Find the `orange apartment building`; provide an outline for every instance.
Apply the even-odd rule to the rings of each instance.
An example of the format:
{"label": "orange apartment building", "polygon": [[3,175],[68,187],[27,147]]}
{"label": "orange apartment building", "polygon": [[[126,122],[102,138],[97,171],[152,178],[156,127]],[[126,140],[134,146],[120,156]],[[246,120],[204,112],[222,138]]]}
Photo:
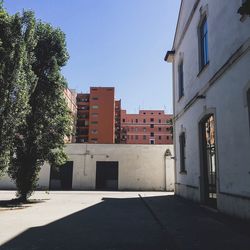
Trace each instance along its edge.
{"label": "orange apartment building", "polygon": [[115,99],[115,91],[113,87],[90,87],[90,93],[81,93],[77,94],[77,136],[76,143],[92,143],[111,144],[115,143],[115,123],[115,107],[116,103],[114,97]]}
{"label": "orange apartment building", "polygon": [[126,110],[121,110],[121,143],[130,144],[173,144],[172,129],[172,115],[167,114],[162,110],[140,110],[138,114],[127,114]]}
{"label": "orange apartment building", "polygon": [[81,93],[77,94],[76,102],[77,104],[77,118],[76,141],[78,143],[90,143],[111,144],[115,143],[132,144],[173,144],[172,131],[172,115],[165,114],[163,110],[140,110],[138,114],[127,114],[126,110],[121,110],[121,100],[115,100],[115,91],[114,87],[91,87],[89,93]]}

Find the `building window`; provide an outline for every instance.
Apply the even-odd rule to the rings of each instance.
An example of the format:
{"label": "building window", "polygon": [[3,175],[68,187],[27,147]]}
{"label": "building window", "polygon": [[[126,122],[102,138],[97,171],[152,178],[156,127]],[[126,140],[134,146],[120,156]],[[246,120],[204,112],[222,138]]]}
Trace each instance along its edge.
{"label": "building window", "polygon": [[125,119],[121,120],[124,122],[125,122]]}
{"label": "building window", "polygon": [[150,128],[154,128],[154,124],[150,124]]}
{"label": "building window", "polygon": [[97,134],[99,132],[95,129],[94,129],[90,132],[93,134]]}
{"label": "building window", "polygon": [[98,109],[100,107],[98,105],[94,105],[93,104],[92,109]]}
{"label": "building window", "polygon": [[92,97],[92,100],[98,100],[98,97]]}
{"label": "building window", "polygon": [[136,119],[135,122],[138,123],[138,119]]}
{"label": "building window", "polygon": [[162,138],[161,136],[158,137],[160,141]]}
{"label": "building window", "polygon": [[183,60],[179,63],[178,68],[178,81],[179,95],[179,99],[184,96],[184,82],[183,67]]}
{"label": "building window", "polygon": [[161,119],[159,119],[158,122],[161,123]]}
{"label": "building window", "polygon": [[154,137],[154,132],[151,132],[150,135],[152,137]]}
{"label": "building window", "polygon": [[182,132],[179,137],[180,154],[180,172],[186,172],[186,168],[185,164],[186,154],[185,156],[186,152],[185,153],[186,149],[186,145],[185,134],[186,133]]}
{"label": "building window", "polygon": [[146,132],[146,128],[144,126],[143,131],[144,132]]}
{"label": "building window", "polygon": [[154,118],[150,118],[150,122],[154,122]]}
{"label": "building window", "polygon": [[138,140],[138,135],[135,135],[135,140]]}
{"label": "building window", "polygon": [[138,132],[138,128],[136,126],[135,131],[136,132]]}
{"label": "building window", "polygon": [[146,123],[146,119],[143,119],[143,123]]}
{"label": "building window", "polygon": [[98,124],[98,121],[92,121],[91,124]]}
{"label": "building window", "polygon": [[92,115],[91,113],[92,117],[98,117],[98,113],[92,113]]}
{"label": "building window", "polygon": [[146,140],[147,139],[146,135],[143,135],[143,140]]}
{"label": "building window", "polygon": [[247,92],[247,100],[248,108],[249,122],[249,128],[250,126],[250,87]]}
{"label": "building window", "polygon": [[208,34],[207,21],[207,17],[203,18],[203,19],[199,28],[199,32],[200,38],[199,36],[200,42],[200,70],[201,70],[207,65],[209,61],[208,60]]}
{"label": "building window", "polygon": [[154,140],[150,140],[150,144],[155,144],[155,141]]}

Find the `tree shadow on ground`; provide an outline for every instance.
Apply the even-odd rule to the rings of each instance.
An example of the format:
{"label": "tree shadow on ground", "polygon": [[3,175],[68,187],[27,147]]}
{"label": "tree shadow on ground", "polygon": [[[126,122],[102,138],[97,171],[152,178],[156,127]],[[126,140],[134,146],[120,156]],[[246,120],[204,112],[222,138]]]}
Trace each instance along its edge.
{"label": "tree shadow on ground", "polygon": [[0,211],[5,210],[22,209],[29,207],[33,204],[40,203],[42,203],[46,201],[46,199],[30,199],[24,202],[25,201],[20,201],[20,200],[16,198],[17,199],[5,200],[0,200]]}

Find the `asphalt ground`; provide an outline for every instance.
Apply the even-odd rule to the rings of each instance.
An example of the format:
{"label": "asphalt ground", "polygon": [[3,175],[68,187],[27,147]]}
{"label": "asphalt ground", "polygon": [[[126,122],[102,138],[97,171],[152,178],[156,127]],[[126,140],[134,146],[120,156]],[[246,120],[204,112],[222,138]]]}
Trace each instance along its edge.
{"label": "asphalt ground", "polygon": [[22,249],[63,249],[110,250],[187,250],[206,249],[221,250],[250,250],[250,228],[247,222],[236,220],[218,213],[210,212],[196,204],[177,197],[171,193],[163,192],[90,192],[81,191],[57,192],[36,192],[31,198],[29,203],[21,205],[13,205],[9,200],[14,198],[15,192],[11,191],[0,191],[0,249],[9,249],[13,250]]}

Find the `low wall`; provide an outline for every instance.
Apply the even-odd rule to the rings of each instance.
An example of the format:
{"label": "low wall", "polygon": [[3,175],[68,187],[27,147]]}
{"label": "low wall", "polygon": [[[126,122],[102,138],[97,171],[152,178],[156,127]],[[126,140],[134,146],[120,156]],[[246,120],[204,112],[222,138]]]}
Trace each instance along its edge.
{"label": "low wall", "polygon": [[[65,149],[70,161],[73,161],[73,166],[72,189],[77,190],[96,190],[96,161],[114,161],[118,162],[118,190],[163,190],[174,191],[174,163],[171,157],[173,154],[173,145],[141,145],[109,144],[67,144]],[[39,176],[39,181],[38,185],[39,189],[49,189],[50,177],[50,168],[49,164],[45,164],[41,169]],[[15,189],[15,186],[7,176],[0,179],[0,189]],[[168,151],[167,157],[166,155],[166,151]]]}

